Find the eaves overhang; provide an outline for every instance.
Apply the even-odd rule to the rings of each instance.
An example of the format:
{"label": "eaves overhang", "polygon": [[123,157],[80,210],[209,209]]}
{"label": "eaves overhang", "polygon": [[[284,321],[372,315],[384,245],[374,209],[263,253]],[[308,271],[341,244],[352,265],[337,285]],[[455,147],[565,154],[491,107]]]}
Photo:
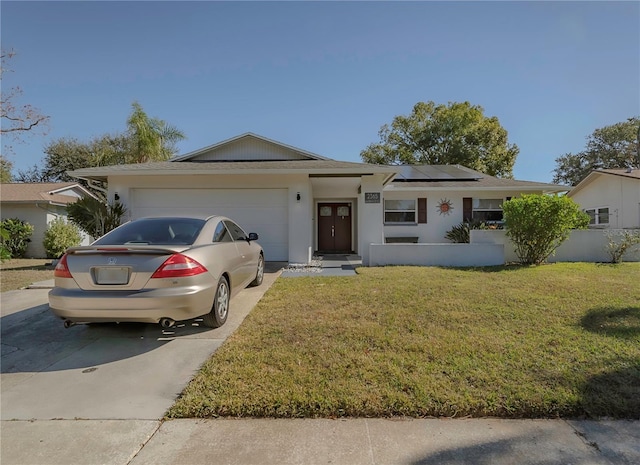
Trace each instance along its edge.
{"label": "eaves overhang", "polygon": [[391,167],[356,163],[319,160],[315,161],[285,162],[235,162],[223,163],[167,162],[149,165],[123,165],[108,167],[98,167],[82,169],[71,171],[68,174],[76,178],[87,180],[107,181],[109,177],[150,176],[188,175],[186,176],[237,175],[298,175],[302,174],[312,176],[358,176],[380,174],[385,176],[385,180],[394,178],[397,171]]}

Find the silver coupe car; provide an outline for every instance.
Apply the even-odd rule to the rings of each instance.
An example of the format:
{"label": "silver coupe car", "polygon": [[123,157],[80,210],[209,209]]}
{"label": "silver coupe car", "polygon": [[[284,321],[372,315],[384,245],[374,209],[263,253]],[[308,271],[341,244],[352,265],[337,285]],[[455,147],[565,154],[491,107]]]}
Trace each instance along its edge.
{"label": "silver coupe car", "polygon": [[264,255],[256,233],[247,234],[235,223],[227,217],[215,216],[204,219],[177,217],[140,218],[120,226],[88,246],[69,248],[59,261],[54,271],[55,287],[49,292],[49,306],[54,314],[64,320],[65,328],[78,323],[109,322],[136,322],[159,323],[164,327],[171,327],[178,321],[201,317],[207,327],[223,326],[228,316],[231,297],[249,285],[256,286],[262,283],[264,271]]}

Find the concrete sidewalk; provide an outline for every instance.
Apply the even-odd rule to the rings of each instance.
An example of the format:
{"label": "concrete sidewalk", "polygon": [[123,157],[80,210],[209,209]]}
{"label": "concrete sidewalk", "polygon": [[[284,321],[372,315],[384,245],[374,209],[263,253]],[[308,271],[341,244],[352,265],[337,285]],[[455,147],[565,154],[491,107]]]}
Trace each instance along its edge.
{"label": "concrete sidewalk", "polygon": [[480,464],[503,465],[512,464],[577,465],[640,464],[640,421],[600,421],[465,419],[381,419],[315,420],[217,419],[212,420],[176,420],[163,422],[136,420],[99,420],[12,422],[11,427],[3,430],[1,464],[6,465],[69,465],[74,464],[155,465],[210,464],[247,465],[288,464],[378,465],[385,464],[428,465]]}

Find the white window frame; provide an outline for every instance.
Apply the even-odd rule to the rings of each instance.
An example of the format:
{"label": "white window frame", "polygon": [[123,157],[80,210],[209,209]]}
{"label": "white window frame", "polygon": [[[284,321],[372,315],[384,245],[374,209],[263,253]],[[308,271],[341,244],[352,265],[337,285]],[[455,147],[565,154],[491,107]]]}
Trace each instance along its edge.
{"label": "white window frame", "polygon": [[[417,208],[417,199],[384,199],[384,209],[383,216],[385,225],[414,225],[418,224],[417,221],[418,217]],[[387,221],[387,213],[413,213],[414,221]],[[387,202],[408,202],[413,201],[413,209],[387,209]]]}
{"label": "white window frame", "polygon": [[[599,206],[601,207],[596,207],[584,209],[585,213],[589,214],[591,219],[589,212],[593,212],[593,217],[594,221],[593,223],[589,222],[589,227],[606,226],[610,225],[611,214],[611,210],[609,206]],[[602,214],[600,210],[607,210],[607,222],[601,222],[600,219]]]}

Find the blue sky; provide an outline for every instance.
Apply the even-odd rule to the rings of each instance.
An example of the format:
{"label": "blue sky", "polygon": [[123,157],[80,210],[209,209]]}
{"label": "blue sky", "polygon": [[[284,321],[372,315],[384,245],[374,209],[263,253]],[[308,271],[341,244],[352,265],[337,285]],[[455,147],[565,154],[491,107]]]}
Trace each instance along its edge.
{"label": "blue sky", "polygon": [[134,99],[151,115],[165,120],[183,130],[189,138],[178,145],[183,154],[248,131],[337,160],[360,161],[359,151],[378,139],[378,129],[398,114],[408,114],[417,101],[467,101],[483,107],[487,116],[497,116],[520,151],[514,170],[515,178],[551,182],[556,156],[584,149],[585,139],[593,130],[640,114],[640,2],[13,2],[1,1],[1,47],[18,52],[11,64],[14,72],[3,76],[3,89],[19,84],[24,89],[24,100],[52,118],[49,135],[30,137],[25,144],[14,145],[14,168],[22,170],[41,161],[46,143],[68,135],[85,141],[94,136],[123,130]]}

